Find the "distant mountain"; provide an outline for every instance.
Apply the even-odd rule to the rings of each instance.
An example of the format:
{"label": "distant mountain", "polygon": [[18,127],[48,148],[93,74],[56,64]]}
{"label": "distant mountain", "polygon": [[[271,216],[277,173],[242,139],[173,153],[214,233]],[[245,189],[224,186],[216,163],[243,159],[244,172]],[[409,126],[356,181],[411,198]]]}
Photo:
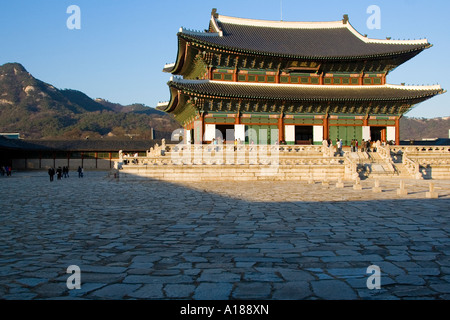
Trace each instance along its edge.
{"label": "distant mountain", "polygon": [[401,140],[416,140],[438,138],[449,138],[450,122],[450,117],[445,117],[428,119],[424,118],[415,118],[403,117],[400,121],[400,130]]}
{"label": "distant mountain", "polygon": [[136,135],[144,139],[150,137],[150,127],[155,130],[156,138],[167,138],[174,129],[179,128],[179,124],[174,120],[172,116],[141,104],[136,104],[125,106],[100,99],[93,100],[85,94],[79,91],[68,89],[58,89],[53,86],[34,78],[20,63],[8,63],[0,66],[0,132],[19,132],[23,137],[36,139],[47,138],[68,138],[73,139],[89,137],[98,138],[105,136],[123,137],[127,135]]}
{"label": "distant mountain", "polygon": [[135,104],[123,106],[123,105],[117,103],[113,103],[103,99],[99,98],[95,99],[95,101],[100,104],[109,109],[118,112],[130,113],[145,114],[149,115],[153,114],[162,116],[167,114],[165,114],[165,113],[155,109],[156,108],[151,108],[142,104],[135,103]]}

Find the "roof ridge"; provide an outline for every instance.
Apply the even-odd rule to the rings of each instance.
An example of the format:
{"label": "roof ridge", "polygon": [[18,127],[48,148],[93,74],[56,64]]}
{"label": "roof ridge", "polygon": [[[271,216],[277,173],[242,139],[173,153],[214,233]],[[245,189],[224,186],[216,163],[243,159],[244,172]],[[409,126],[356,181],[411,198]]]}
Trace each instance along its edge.
{"label": "roof ridge", "polygon": [[[323,21],[317,22],[295,21],[284,21],[255,19],[241,18],[221,15],[217,15],[217,18],[213,16],[212,19],[224,23],[236,24],[240,25],[251,26],[270,27],[275,28],[298,29],[312,29],[335,28],[344,28],[345,26],[341,20],[337,21]],[[321,26],[321,28],[318,27]]]}
{"label": "roof ridge", "polygon": [[211,21],[216,31],[220,33],[220,36],[223,36],[223,32],[218,25],[217,21],[230,24],[247,26],[260,27],[284,29],[331,29],[346,28],[358,38],[365,43],[389,44],[396,45],[417,45],[421,44],[425,45],[429,44],[428,39],[406,40],[382,39],[369,38],[361,34],[352,26],[348,19],[348,15],[344,15],[344,19],[336,21],[293,21],[252,19],[227,16],[216,14],[211,16]]}

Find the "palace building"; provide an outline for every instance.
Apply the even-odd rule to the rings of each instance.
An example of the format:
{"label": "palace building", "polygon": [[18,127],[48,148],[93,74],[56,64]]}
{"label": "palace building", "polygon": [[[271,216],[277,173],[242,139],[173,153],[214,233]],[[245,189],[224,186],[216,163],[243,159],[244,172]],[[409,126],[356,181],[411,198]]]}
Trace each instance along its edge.
{"label": "palace building", "polygon": [[372,39],[357,32],[350,23],[347,14],[341,21],[323,22],[296,22],[253,20],[219,15],[214,8],[206,31],[196,31],[180,28],[178,35],[178,50],[176,62],[165,66],[164,71],[173,75],[168,83],[170,90],[170,101],[158,104],[158,109],[174,115],[175,119],[186,129],[185,141],[197,143],[209,143],[220,134],[227,140],[239,139],[248,143],[322,144],[323,139],[342,139],[345,146],[349,145],[352,139],[400,143],[399,119],[415,105],[445,91],[439,86],[409,86],[388,84],[386,80],[388,74],[397,67],[432,46],[427,40],[412,40]]}

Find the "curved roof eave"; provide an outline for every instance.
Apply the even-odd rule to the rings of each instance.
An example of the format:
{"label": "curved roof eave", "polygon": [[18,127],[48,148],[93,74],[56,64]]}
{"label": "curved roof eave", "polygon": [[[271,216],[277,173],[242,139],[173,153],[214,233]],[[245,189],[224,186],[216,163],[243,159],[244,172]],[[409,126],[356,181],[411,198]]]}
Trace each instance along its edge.
{"label": "curved roof eave", "polygon": [[183,65],[182,61],[184,57],[185,53],[186,42],[183,38],[184,41],[181,40],[180,33],[177,34],[178,38],[178,49],[176,61],[175,63],[168,64],[167,63],[163,69],[163,72],[175,74],[176,73],[181,69]]}
{"label": "curved roof eave", "polygon": [[[311,85],[268,84],[248,83],[226,83],[218,81],[204,80],[181,80],[173,79],[167,84],[172,88],[176,90],[180,90],[193,94],[217,97],[227,99],[233,98],[242,99],[258,99],[282,101],[351,101],[396,101],[415,100],[419,99],[430,98],[434,96],[445,92],[440,85],[430,86],[411,86],[393,85],[389,84],[376,86],[352,86],[346,87],[342,86],[338,88],[335,86]],[[365,97],[335,97],[331,96],[327,97],[317,97],[273,96],[265,95],[267,91],[261,89],[272,88],[279,88],[289,89],[287,88],[305,89],[334,90],[338,89],[342,92],[345,90],[390,90],[393,92],[399,92],[396,90],[402,90],[406,92],[416,91],[417,95],[383,96],[372,95]],[[256,88],[260,88],[262,91],[252,95],[241,93],[244,91],[239,89],[234,92],[213,92],[195,87],[204,84],[208,84],[225,87],[232,88],[232,86],[244,88],[247,87]]]}
{"label": "curved roof eave", "polygon": [[406,51],[404,50],[396,52],[384,53],[368,55],[342,56],[310,56],[300,55],[286,54],[271,52],[266,52],[254,50],[250,50],[241,48],[224,46],[202,40],[187,34],[180,34],[180,37],[192,42],[196,43],[200,45],[211,47],[220,50],[225,50],[234,52],[238,54],[260,55],[262,56],[284,58],[296,59],[317,60],[329,60],[327,61],[338,60],[342,61],[351,60],[360,60],[378,58],[386,58],[397,56],[414,52],[419,52],[431,47],[431,44],[421,46],[412,48]]}

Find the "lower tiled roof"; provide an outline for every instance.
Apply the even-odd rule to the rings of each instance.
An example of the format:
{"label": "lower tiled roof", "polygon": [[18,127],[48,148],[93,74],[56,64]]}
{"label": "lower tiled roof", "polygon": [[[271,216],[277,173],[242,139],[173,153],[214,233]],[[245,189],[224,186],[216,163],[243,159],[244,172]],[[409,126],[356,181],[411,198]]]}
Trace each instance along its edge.
{"label": "lower tiled roof", "polygon": [[399,86],[391,85],[369,86],[343,86],[321,85],[298,85],[243,83],[200,80],[178,80],[169,81],[169,87],[175,88],[191,94],[223,98],[252,99],[299,101],[341,101],[345,100],[354,101],[396,101],[422,99],[428,99],[445,91],[439,86]]}

